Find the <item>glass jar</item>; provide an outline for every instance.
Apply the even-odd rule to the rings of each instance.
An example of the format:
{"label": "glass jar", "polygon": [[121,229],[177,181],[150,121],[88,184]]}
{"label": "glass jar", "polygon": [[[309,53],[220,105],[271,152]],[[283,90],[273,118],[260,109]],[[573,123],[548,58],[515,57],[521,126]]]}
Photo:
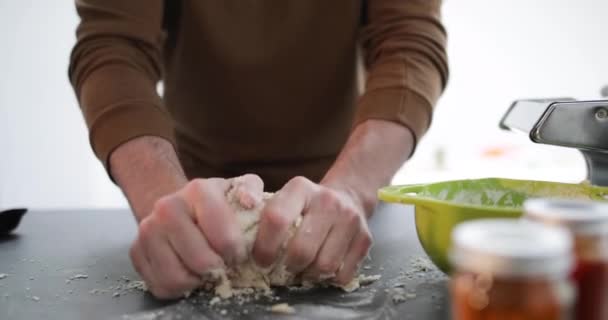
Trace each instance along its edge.
{"label": "glass jar", "polygon": [[570,314],[574,293],[568,277],[572,267],[572,242],[569,233],[559,228],[553,228],[534,223],[511,219],[492,219],[467,222],[457,225],[452,234],[452,246],[450,250],[449,258],[455,270],[450,283],[453,318],[459,320],[497,320],[504,319],[533,320],[558,320],[571,319]]}
{"label": "glass jar", "polygon": [[608,320],[608,203],[577,200],[533,199],[524,203],[525,218],[531,220],[551,225],[558,225],[566,228],[572,233],[574,240],[574,254],[576,261],[576,266],[572,274],[572,278],[576,284],[578,293],[575,309],[576,319],[587,320]]}

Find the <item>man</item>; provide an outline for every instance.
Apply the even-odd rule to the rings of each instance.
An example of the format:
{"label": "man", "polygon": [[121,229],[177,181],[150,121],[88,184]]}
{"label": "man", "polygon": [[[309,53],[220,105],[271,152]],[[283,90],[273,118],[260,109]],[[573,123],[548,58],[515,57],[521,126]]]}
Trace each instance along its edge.
{"label": "man", "polygon": [[[287,269],[310,279],[328,278],[341,285],[352,279],[372,244],[367,222],[376,202],[376,190],[387,183],[412,152],[429,125],[433,108],[447,80],[446,35],[440,21],[440,0],[299,1],[295,0],[225,1],[199,0],[76,0],[77,9],[81,18],[69,73],[89,129],[92,148],[127,197],[139,224],[138,236],[130,252],[135,267],[158,298],[173,298],[200,285],[201,279],[209,270],[239,262],[246,256],[236,218],[223,197],[233,178],[239,176],[246,196],[258,200],[263,189],[280,192],[264,207],[253,252],[256,262],[264,267],[272,264],[287,236],[287,229],[301,213],[304,217],[299,230],[287,246]],[[359,96],[356,77],[359,44],[364,54],[367,79],[364,92]],[[162,78],[165,89],[161,99],[155,87]]]}

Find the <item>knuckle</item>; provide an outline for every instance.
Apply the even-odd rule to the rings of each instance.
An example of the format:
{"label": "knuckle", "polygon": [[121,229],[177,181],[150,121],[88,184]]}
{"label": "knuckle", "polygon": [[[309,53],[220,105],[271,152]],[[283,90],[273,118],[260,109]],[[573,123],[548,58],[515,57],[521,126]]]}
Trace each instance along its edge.
{"label": "knuckle", "polygon": [[290,223],[289,219],[281,211],[274,207],[267,207],[264,217],[266,221],[272,230],[280,230],[287,227]]}
{"label": "knuckle", "polygon": [[199,255],[193,257],[192,260],[192,264],[191,268],[193,268],[195,272],[199,273],[203,273],[209,269],[211,264],[209,260],[203,254],[199,254]]}
{"label": "knuckle", "polygon": [[185,190],[187,194],[191,197],[195,197],[199,195],[204,192],[207,188],[207,186],[208,182],[204,179],[199,178],[191,180],[185,187]]}
{"label": "knuckle", "polygon": [[319,260],[316,266],[319,271],[323,274],[328,274],[336,272],[336,271],[339,267],[339,261],[337,260],[322,259],[320,260]]}
{"label": "knuckle", "polygon": [[154,233],[155,228],[153,220],[149,219],[145,219],[140,223],[139,228],[139,235],[143,240],[150,238],[155,232]]}
{"label": "knuckle", "polygon": [[289,181],[289,184],[294,186],[295,188],[299,189],[306,188],[310,187],[311,183],[311,181],[306,178],[302,176],[296,176]]}
{"label": "knuckle", "polygon": [[156,212],[161,211],[165,211],[169,209],[171,205],[170,196],[166,196],[159,198],[154,204],[154,208],[152,209]]}
{"label": "knuckle", "polygon": [[256,174],[249,173],[242,176],[242,179],[258,183],[263,181],[260,176],[259,176]]}
{"label": "knuckle", "polygon": [[356,227],[360,226],[362,221],[361,222],[362,218],[358,211],[352,207],[348,206],[346,206],[340,211],[343,217],[343,220],[351,227]]}
{"label": "knuckle", "polygon": [[364,231],[359,244],[360,248],[360,249],[364,255],[367,254],[373,243],[373,239],[369,231],[365,230],[367,231]]}
{"label": "knuckle", "polygon": [[317,199],[319,202],[321,206],[328,208],[336,209],[340,209],[340,203],[337,195],[335,191],[328,188],[323,188],[318,191],[317,195]]}
{"label": "knuckle", "polygon": [[216,243],[217,249],[222,257],[230,257],[234,256],[237,250],[238,244],[238,239],[233,236],[229,236],[225,236],[217,239],[217,245]]}
{"label": "knuckle", "polygon": [[310,264],[313,260],[315,256],[315,252],[310,249],[310,247],[300,242],[293,242],[291,248],[291,255],[293,260],[297,264],[302,265],[306,265]]}
{"label": "knuckle", "polygon": [[175,207],[173,203],[173,199],[169,197],[164,197],[160,199],[155,203],[155,211],[157,216],[159,220],[166,223],[172,221],[176,218],[176,212]]}

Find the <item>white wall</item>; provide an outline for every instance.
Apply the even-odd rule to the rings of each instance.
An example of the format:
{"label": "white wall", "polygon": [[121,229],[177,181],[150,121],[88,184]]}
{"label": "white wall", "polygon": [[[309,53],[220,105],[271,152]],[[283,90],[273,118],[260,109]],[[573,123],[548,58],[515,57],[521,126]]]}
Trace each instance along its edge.
{"label": "white wall", "polygon": [[[522,136],[497,130],[497,122],[512,100],[523,97],[573,96],[579,98],[597,98],[600,86],[608,83],[608,48],[603,41],[608,31],[608,2],[603,0],[516,0],[512,1],[464,0],[446,0],[444,14],[449,34],[449,51],[451,66],[451,77],[448,89],[441,101],[431,130],[420,146],[414,160],[394,178],[396,183],[420,182],[460,177],[495,176],[521,177],[568,181],[580,180],[584,175],[583,161],[576,152],[533,145]],[[34,207],[118,207],[126,205],[121,193],[108,181],[101,166],[92,155],[83,122],[67,79],[68,56],[74,41],[74,30],[77,20],[72,1],[60,0],[0,0],[0,207],[23,205]],[[482,156],[486,148],[498,148],[506,152],[498,157]],[[437,153],[443,153],[446,160],[443,166]]]}
{"label": "white wall", "polygon": [[[424,140],[412,162],[396,176],[395,183],[406,183],[457,178],[495,176],[565,181],[570,182],[579,181],[585,177],[585,167],[581,156],[576,151],[533,144],[522,135],[500,131],[497,127],[499,120],[513,100],[520,98],[570,96],[581,99],[599,98],[600,87],[608,83],[608,47],[605,42],[608,26],[608,20],[604,18],[608,11],[608,0],[542,0],[538,1],[520,0],[446,0],[444,8],[445,21],[449,34],[449,54],[451,65],[451,76],[448,88],[438,106],[432,128]],[[493,158],[481,155],[489,148],[508,150],[503,156]],[[435,157],[439,149],[445,156],[446,164],[440,171]]]}
{"label": "white wall", "polygon": [[0,94],[0,206],[26,205],[30,207],[87,207],[124,206],[124,201],[120,192],[107,179],[104,171],[93,155],[88,143],[86,129],[67,78],[67,68],[70,50],[75,40],[74,34],[77,18],[72,1],[60,0],[0,0]]}

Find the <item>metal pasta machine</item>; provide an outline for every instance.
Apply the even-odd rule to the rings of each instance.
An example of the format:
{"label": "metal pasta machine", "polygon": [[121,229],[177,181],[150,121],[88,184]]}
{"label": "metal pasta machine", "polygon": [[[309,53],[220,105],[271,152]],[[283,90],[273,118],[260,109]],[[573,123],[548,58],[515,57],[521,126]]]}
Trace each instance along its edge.
{"label": "metal pasta machine", "polygon": [[[499,123],[502,129],[522,132],[528,135],[533,142],[538,143],[578,149],[584,156],[587,168],[587,178],[591,184],[601,186],[608,186],[608,100],[579,101],[571,98],[556,98],[552,99],[534,99],[518,100],[513,103]],[[604,97],[608,96],[608,86],[601,91]]]}

